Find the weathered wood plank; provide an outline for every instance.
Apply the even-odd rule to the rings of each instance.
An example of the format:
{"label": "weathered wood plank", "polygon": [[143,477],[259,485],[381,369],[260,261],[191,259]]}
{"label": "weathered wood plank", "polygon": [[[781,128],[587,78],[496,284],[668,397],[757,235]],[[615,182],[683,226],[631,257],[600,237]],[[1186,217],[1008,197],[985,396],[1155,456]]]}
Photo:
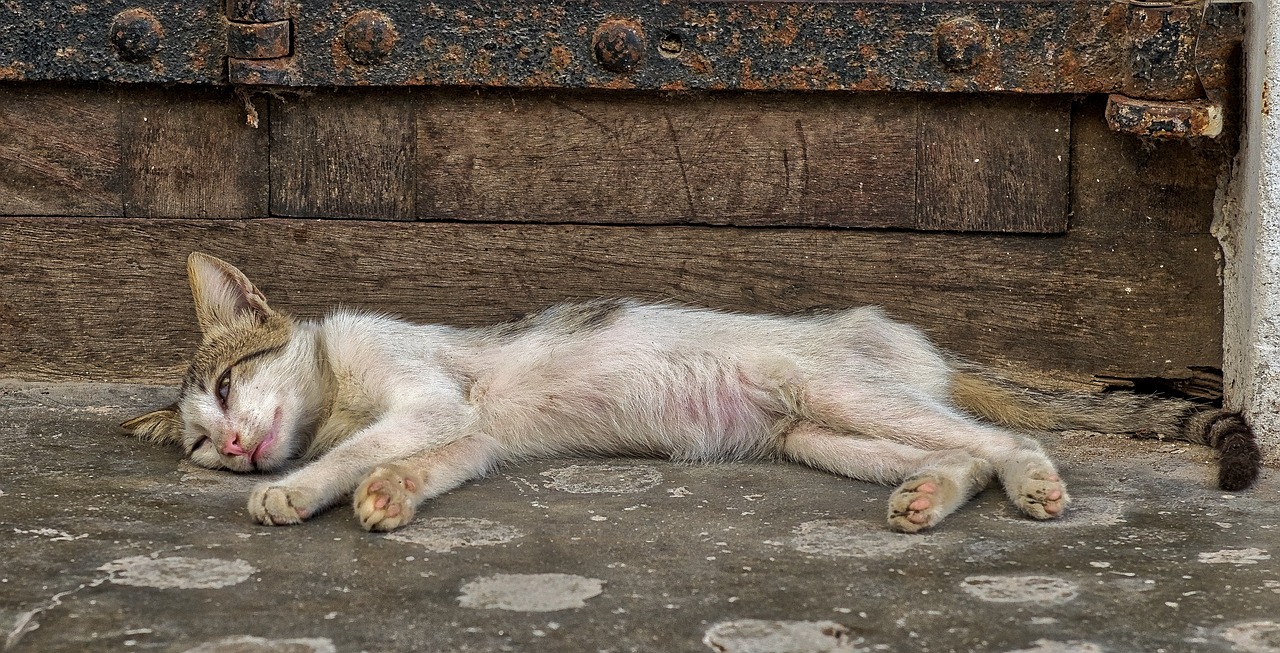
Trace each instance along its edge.
{"label": "weathered wood plank", "polygon": [[826,96],[711,94],[673,96],[564,93],[485,93],[437,91],[418,112],[419,216],[469,220],[651,224],[807,225],[910,228],[914,226],[916,131],[914,97],[881,95]]}
{"label": "weathered wood plank", "polygon": [[920,110],[920,191],[917,198],[920,229],[963,231],[1061,233],[1067,231],[1070,160],[1071,100],[1065,97],[1032,98],[1015,96],[949,96],[923,101]]}
{"label": "weathered wood plank", "polygon": [[383,219],[412,219],[415,215],[415,189],[412,180],[416,138],[409,99],[419,97],[406,88],[394,91],[341,92],[308,94],[271,102],[271,215],[299,217],[329,217]]}
{"label": "weathered wood plank", "polygon": [[567,298],[622,296],[674,300],[727,309],[786,312],[874,303],[929,330],[942,344],[975,359],[1062,380],[1087,380],[1094,374],[1125,378],[1187,375],[1187,368],[1220,366],[1221,303],[1212,236],[1078,231],[1060,239],[842,230],[571,226],[269,220],[237,221],[169,221],[0,218],[0,343],[0,376],[35,379],[172,380],[197,339],[184,274],[184,258],[191,249],[211,252],[241,265],[277,305],[309,316],[335,304],[383,310],[415,319],[466,325],[490,323]]}
{"label": "weathered wood plank", "polygon": [[1209,233],[1214,214],[1214,203],[1219,184],[1235,153],[1235,139],[1228,135],[1218,139],[1199,139],[1184,141],[1152,141],[1114,132],[1107,127],[1104,116],[1105,97],[1086,99],[1077,106],[1073,123],[1072,182],[1073,226],[1098,230]]}
{"label": "weathered wood plank", "polygon": [[121,164],[118,96],[114,90],[94,86],[54,87],[31,84],[0,85],[0,215],[122,216],[122,199],[117,175]]}
{"label": "weathered wood plank", "polygon": [[244,218],[268,215],[268,129],[247,126],[243,102],[229,89],[184,89],[181,93],[171,89],[131,88],[121,94],[124,192],[124,211],[128,217]]}

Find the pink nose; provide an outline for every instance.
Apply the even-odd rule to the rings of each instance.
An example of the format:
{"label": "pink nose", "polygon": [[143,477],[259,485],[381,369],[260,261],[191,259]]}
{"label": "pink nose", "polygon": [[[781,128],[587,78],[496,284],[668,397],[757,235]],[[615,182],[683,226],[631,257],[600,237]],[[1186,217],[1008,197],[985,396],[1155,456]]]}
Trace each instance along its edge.
{"label": "pink nose", "polygon": [[235,433],[231,439],[223,444],[221,450],[224,455],[240,456],[245,455],[246,451],[240,446],[239,438],[239,434]]}

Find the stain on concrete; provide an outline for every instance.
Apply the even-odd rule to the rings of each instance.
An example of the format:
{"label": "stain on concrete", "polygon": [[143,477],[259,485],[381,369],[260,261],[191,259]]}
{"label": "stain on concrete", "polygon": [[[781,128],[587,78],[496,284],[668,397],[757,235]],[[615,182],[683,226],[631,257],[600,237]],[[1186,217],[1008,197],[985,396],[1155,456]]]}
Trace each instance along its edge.
{"label": "stain on concrete", "polygon": [[189,649],[184,653],[336,653],[337,649],[331,640],[324,638],[271,639],[252,636],[233,636],[200,645],[194,648]]}
{"label": "stain on concrete", "polygon": [[1105,649],[1094,643],[1072,640],[1064,642],[1041,639],[1034,642],[1030,648],[1024,648],[1006,652],[1008,653],[1104,653]]}
{"label": "stain on concrete", "polygon": [[625,465],[599,464],[597,465],[573,465],[542,471],[541,475],[548,478],[543,482],[546,487],[576,494],[610,493],[614,494],[642,492],[660,483],[664,477],[655,467],[640,465]]}
{"label": "stain on concrete", "polygon": [[823,519],[803,523],[793,529],[793,537],[785,543],[803,553],[833,557],[878,558],[897,556],[920,547],[936,546],[954,542],[956,537],[947,533],[914,534],[910,535],[888,531],[883,525],[852,519]]}
{"label": "stain on concrete", "polygon": [[1218,551],[1198,553],[1198,562],[1212,564],[1254,565],[1261,561],[1270,560],[1271,557],[1266,550],[1255,548],[1247,548],[1243,549],[1223,549]]}
{"label": "stain on concrete", "polygon": [[13,620],[13,625],[6,635],[4,649],[8,650],[14,646],[28,633],[41,627],[37,617],[43,613],[61,606],[64,598],[69,597],[86,588],[95,588],[106,582],[107,578],[98,578],[88,583],[80,584],[74,589],[55,594],[36,607],[21,613]]}
{"label": "stain on concrete", "polygon": [[1048,576],[1022,575],[996,576],[980,575],[966,577],[960,586],[963,591],[985,601],[1001,603],[1019,603],[1060,604],[1073,600],[1078,595],[1078,585],[1065,579]]}
{"label": "stain on concrete", "polygon": [[519,529],[493,521],[477,518],[451,518],[434,518],[414,522],[403,528],[386,535],[386,539],[420,545],[430,551],[444,553],[460,547],[489,546],[507,543],[525,535]]}
{"label": "stain on concrete", "polygon": [[99,570],[108,572],[110,582],[115,584],[163,589],[205,589],[226,587],[238,584],[250,578],[257,570],[247,562],[239,559],[229,560],[210,558],[133,556],[114,560],[101,566]]}
{"label": "stain on concrete", "polygon": [[89,534],[74,535],[70,533],[52,528],[22,529],[14,528],[13,533],[23,535],[34,535],[47,538],[51,541],[72,541],[87,538]]}
{"label": "stain on concrete", "polygon": [[725,653],[826,653],[864,651],[871,649],[857,647],[864,641],[851,635],[850,629],[841,624],[829,621],[795,621],[748,619],[718,622],[706,631],[703,642],[712,649]]}
{"label": "stain on concrete", "polygon": [[1233,649],[1247,653],[1280,653],[1280,623],[1273,621],[1262,620],[1238,623],[1225,628],[1221,632],[1222,637],[1233,644]]}
{"label": "stain on concrete", "polygon": [[528,612],[546,612],[585,607],[585,600],[602,594],[605,581],[576,575],[559,573],[538,574],[498,574],[474,580],[463,586],[458,600],[463,607]]}

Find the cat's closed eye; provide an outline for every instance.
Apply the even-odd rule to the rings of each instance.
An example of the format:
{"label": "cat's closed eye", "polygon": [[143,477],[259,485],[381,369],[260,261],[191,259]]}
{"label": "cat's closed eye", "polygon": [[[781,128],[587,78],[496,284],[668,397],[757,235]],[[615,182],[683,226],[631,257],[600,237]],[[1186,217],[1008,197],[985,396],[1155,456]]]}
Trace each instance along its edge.
{"label": "cat's closed eye", "polygon": [[217,382],[216,393],[219,403],[222,409],[227,409],[228,405],[231,382],[231,368],[228,368],[221,376]]}
{"label": "cat's closed eye", "polygon": [[201,436],[190,445],[187,451],[187,456],[189,457],[201,448],[212,442],[212,440],[207,436]]}

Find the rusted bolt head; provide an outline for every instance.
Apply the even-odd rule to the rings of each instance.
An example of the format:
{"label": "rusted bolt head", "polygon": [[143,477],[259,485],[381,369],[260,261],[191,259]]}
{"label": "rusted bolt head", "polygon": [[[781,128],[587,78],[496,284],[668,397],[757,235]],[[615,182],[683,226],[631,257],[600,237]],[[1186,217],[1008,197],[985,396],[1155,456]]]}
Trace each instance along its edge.
{"label": "rusted bolt head", "polygon": [[148,60],[158,52],[164,33],[163,27],[153,14],[140,8],[133,8],[118,13],[114,18],[109,29],[109,40],[120,58],[126,61],[136,63]]}
{"label": "rusted bolt head", "polygon": [[961,18],[948,21],[939,26],[935,33],[937,53],[938,58],[943,67],[952,72],[963,72],[973,68],[990,49],[988,29],[972,19]]}
{"label": "rusted bolt head", "polygon": [[353,62],[366,66],[381,63],[390,55],[398,39],[398,33],[393,22],[386,14],[376,10],[361,10],[352,15],[344,24],[339,37],[346,52]]}
{"label": "rusted bolt head", "polygon": [[629,20],[616,19],[602,23],[593,36],[593,49],[596,60],[605,69],[612,72],[622,74],[631,72],[643,62],[647,46],[644,32],[638,24]]}

